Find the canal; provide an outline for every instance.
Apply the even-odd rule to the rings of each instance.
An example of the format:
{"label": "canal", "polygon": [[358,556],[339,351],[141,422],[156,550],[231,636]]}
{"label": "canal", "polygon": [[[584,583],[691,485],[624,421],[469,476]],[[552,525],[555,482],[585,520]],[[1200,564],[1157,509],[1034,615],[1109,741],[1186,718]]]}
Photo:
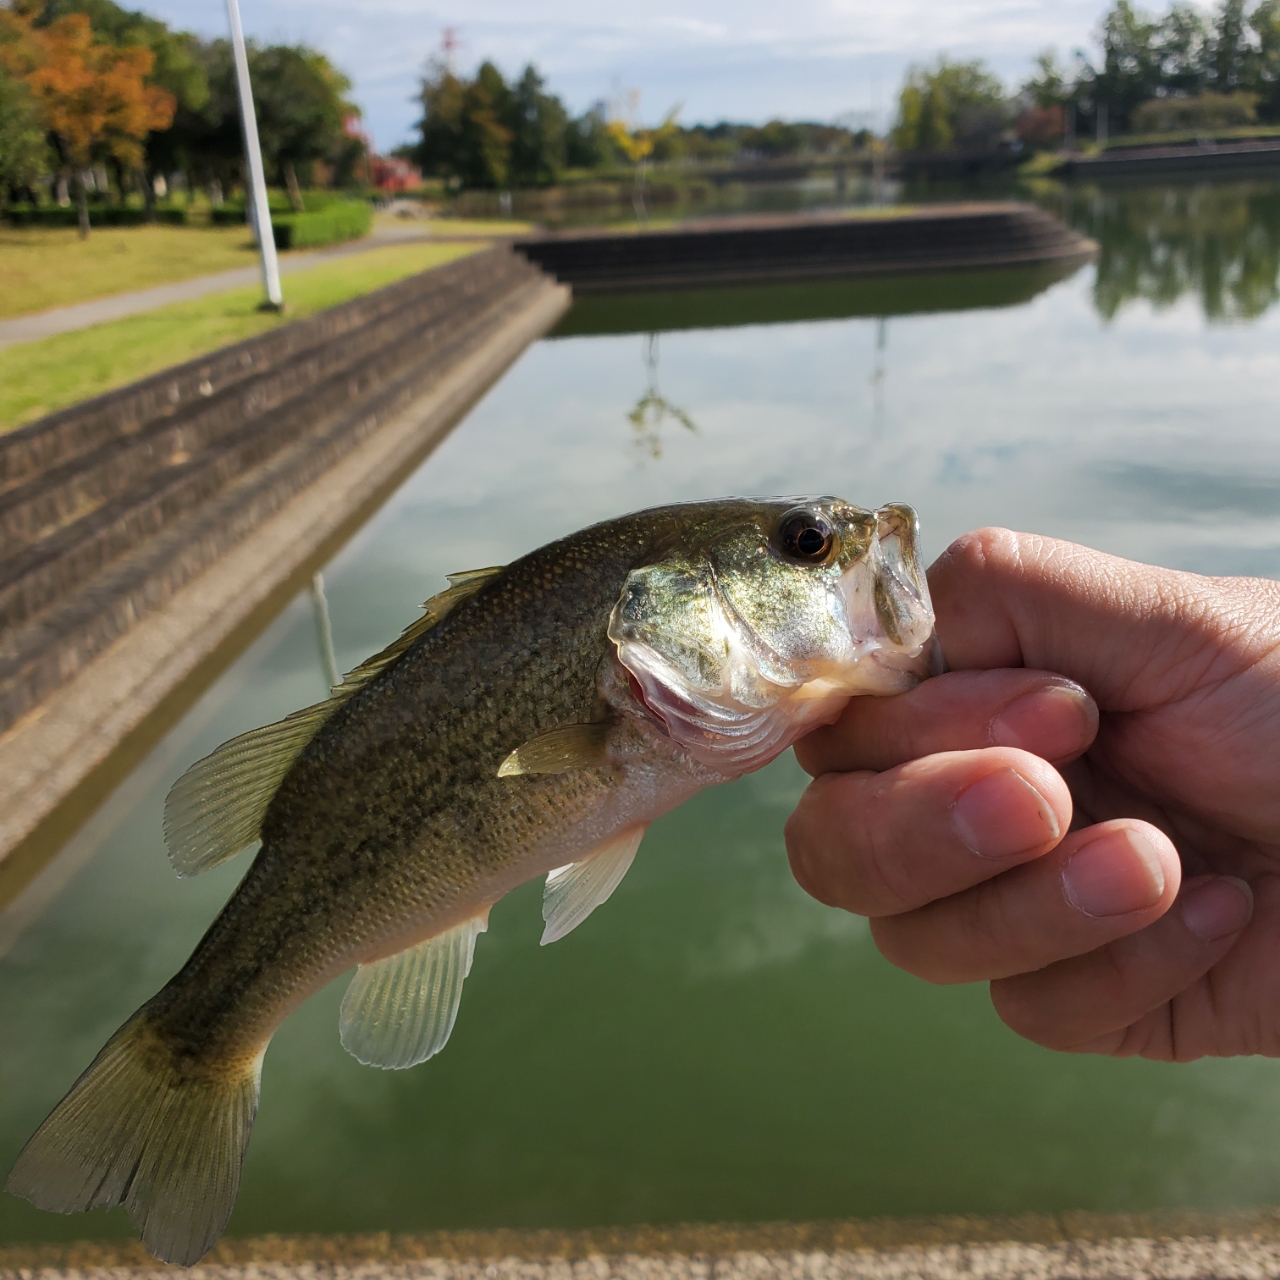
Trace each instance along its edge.
{"label": "canal", "polygon": [[[284,1025],[265,1060],[261,1110],[231,1234],[547,1226],[1257,1204],[1280,1200],[1280,1065],[1254,1059],[1175,1066],[1055,1055],[1018,1040],[992,1015],[982,986],[934,989],[892,969],[876,954],[864,923],[808,900],[789,878],[780,831],[805,781],[792,758],[698,799],[651,827],[635,866],[613,899],[564,941],[540,950],[539,887],[529,884],[494,909],[446,1052],[411,1072],[361,1068],[338,1044],[338,982]],[[592,520],[652,504],[726,494],[836,493],[867,506],[902,499],[918,506],[930,557],[967,528],[998,523],[1078,540],[1120,555],[1211,573],[1280,574],[1280,307],[1280,183],[1038,192],[1038,196],[1102,244],[1099,262],[1066,277],[1013,273],[585,302],[530,350],[323,571],[336,660],[345,670],[392,639],[451,572],[500,562]],[[184,883],[170,873],[161,838],[162,799],[176,776],[223,740],[323,697],[327,685],[312,596],[301,593],[216,681],[0,919],[0,1163],[3,1167],[111,1032],[179,966],[244,869],[243,859]],[[122,1211],[62,1219],[0,1194],[0,1242],[128,1237]]]}

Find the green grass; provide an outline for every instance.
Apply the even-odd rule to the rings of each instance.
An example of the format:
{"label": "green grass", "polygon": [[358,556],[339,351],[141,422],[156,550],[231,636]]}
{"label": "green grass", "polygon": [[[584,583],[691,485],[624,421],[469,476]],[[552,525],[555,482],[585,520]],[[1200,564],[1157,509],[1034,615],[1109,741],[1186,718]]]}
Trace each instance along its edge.
{"label": "green grass", "polygon": [[12,317],[254,264],[257,251],[244,227],[220,228],[148,226],[144,227],[94,229],[83,242],[75,229],[32,228],[26,229],[0,228],[0,320]]}
{"label": "green grass", "polygon": [[0,430],[9,430],[46,414],[218,348],[312,314],[405,277],[442,264],[474,251],[479,245],[412,243],[372,250],[286,276],[282,284],[289,312],[285,317],[257,310],[262,295],[259,288],[240,289],[174,305],[83,330],[0,350]]}
{"label": "green grass", "polygon": [[1019,177],[1028,178],[1043,177],[1056,171],[1063,163],[1062,155],[1049,151],[1038,151],[1018,166],[1016,171]]}
{"label": "green grass", "polygon": [[1280,136],[1280,126],[1253,125],[1222,129],[1173,131],[1165,133],[1119,135],[1108,139],[1103,145],[1104,151],[1141,146],[1162,146],[1193,143],[1202,139],[1219,142],[1274,138]]}

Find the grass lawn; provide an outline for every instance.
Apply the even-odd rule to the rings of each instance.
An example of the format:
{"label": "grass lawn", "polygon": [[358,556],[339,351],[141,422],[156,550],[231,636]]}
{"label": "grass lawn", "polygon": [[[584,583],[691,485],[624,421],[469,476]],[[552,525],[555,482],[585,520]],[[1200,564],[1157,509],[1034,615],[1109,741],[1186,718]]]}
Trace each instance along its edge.
{"label": "grass lawn", "polygon": [[[0,430],[9,430],[51,412],[217,348],[314,313],[407,276],[440,265],[476,250],[481,245],[412,243],[371,250],[285,276],[283,286],[289,314],[285,317],[257,310],[262,294],[258,287],[217,294],[82,330],[0,350]],[[192,236],[192,229],[176,229],[181,236]]]}
{"label": "grass lawn", "polygon": [[75,228],[8,228],[0,224],[0,320],[12,317],[254,264],[257,250],[244,227],[215,228],[158,226],[93,229],[88,239],[81,241]]}

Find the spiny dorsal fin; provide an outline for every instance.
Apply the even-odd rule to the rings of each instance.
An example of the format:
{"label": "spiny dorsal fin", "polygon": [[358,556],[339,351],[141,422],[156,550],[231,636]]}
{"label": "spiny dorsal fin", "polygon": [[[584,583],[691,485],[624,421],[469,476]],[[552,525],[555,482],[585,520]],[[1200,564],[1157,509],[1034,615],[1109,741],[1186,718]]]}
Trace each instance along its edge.
{"label": "spiny dorsal fin", "polygon": [[422,636],[503,569],[496,567],[449,575],[450,587],[424,603],[424,615],[409,626],[393,643],[348,673],[326,701],[294,712],[285,719],[235,737],[187,770],[174,785],[165,802],[164,831],[171,862],[180,877],[193,876],[229,859],[257,840],[264,813],[292,764],[338,708],[404,655]]}
{"label": "spiny dorsal fin", "polygon": [[479,591],[490,579],[503,572],[505,565],[446,575],[451,587],[427,600],[423,605],[424,615],[405,629],[399,637],[383,650],[368,659],[345,676],[343,682],[332,692],[335,699],[348,697],[369,683],[397,660],[422,637],[457,607]]}
{"label": "spiny dorsal fin", "polygon": [[631,865],[646,830],[646,824],[627,829],[584,858],[556,869],[548,874],[544,890],[543,913],[545,928],[540,943],[545,946],[563,937],[583,921],[613,893]]}
{"label": "spiny dorsal fin", "polygon": [[373,963],[359,966],[344,996],[340,1013],[340,1035],[343,1046],[361,1063],[391,1070],[408,1068],[428,1059],[444,1047],[454,1026],[464,980],[471,970],[476,936],[487,929],[487,911],[413,947]]}
{"label": "spiny dorsal fin", "polygon": [[561,726],[536,736],[508,755],[498,769],[497,776],[502,777],[535,774],[556,774],[572,769],[587,767],[609,767],[613,762],[606,752],[611,723],[607,722],[583,723]]}

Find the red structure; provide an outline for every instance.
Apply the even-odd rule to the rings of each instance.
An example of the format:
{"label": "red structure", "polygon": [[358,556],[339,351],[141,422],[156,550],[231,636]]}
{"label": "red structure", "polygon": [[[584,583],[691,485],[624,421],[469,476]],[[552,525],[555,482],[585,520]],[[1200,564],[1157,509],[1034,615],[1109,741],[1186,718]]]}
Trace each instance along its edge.
{"label": "red structure", "polygon": [[406,160],[400,158],[371,155],[370,164],[372,185],[379,190],[391,193],[396,193],[419,188],[423,181],[421,173],[416,167]]}

